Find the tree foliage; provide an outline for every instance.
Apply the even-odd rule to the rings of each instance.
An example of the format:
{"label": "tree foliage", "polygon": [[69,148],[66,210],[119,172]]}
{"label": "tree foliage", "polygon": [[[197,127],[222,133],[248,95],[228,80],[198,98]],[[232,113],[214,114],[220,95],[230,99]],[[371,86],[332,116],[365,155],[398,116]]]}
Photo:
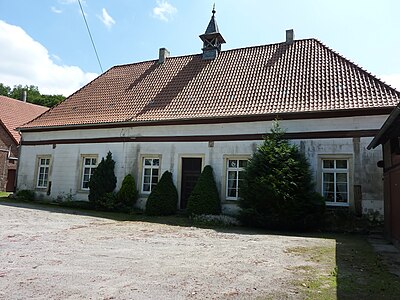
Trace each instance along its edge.
{"label": "tree foliage", "polygon": [[213,169],[210,165],[204,166],[204,168],[194,188],[189,197],[187,207],[187,211],[189,215],[216,215],[221,213],[221,205],[219,195],[213,173]]}
{"label": "tree foliage", "polygon": [[265,138],[264,142],[253,155],[248,164],[244,173],[244,180],[241,192],[242,197],[239,202],[241,209],[240,217],[243,223],[248,225],[276,229],[294,229],[303,230],[317,226],[322,220],[325,204],[322,196],[315,192],[311,174],[309,164],[304,154],[300,152],[297,146],[290,144],[288,140],[284,139],[284,132],[276,122],[269,135]]}
{"label": "tree foliage", "polygon": [[[94,204],[95,208],[101,208],[111,209],[112,205],[108,202],[114,202],[115,197],[110,195],[114,190],[116,186],[117,180],[114,172],[115,162],[112,158],[112,154],[109,150],[105,160],[103,157],[90,179],[89,184],[90,191],[89,194],[89,201]],[[107,205],[104,204],[107,203]]]}
{"label": "tree foliage", "polygon": [[147,200],[145,212],[149,215],[171,215],[176,213],[178,201],[178,195],[177,190],[173,182],[172,177],[172,173],[168,171],[165,171],[162,176],[160,180],[157,184],[152,190]]}
{"label": "tree foliage", "polygon": [[27,102],[48,107],[52,107],[63,101],[66,98],[62,95],[51,95],[41,94],[37,86],[32,85],[28,86],[17,85],[12,88],[1,83],[0,84],[0,95],[6,96],[15,99],[22,100],[23,96],[23,92],[26,91],[27,93]]}
{"label": "tree foliage", "polygon": [[132,209],[136,202],[138,197],[138,194],[134,177],[130,174],[129,174],[127,175],[126,175],[122,183],[122,185],[116,196],[117,196],[117,200],[116,207],[117,205],[117,210],[126,211]]}

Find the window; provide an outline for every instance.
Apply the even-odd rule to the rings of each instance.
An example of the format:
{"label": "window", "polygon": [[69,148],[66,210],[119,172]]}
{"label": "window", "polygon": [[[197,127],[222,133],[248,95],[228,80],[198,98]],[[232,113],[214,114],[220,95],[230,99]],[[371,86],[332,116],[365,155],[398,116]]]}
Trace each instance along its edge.
{"label": "window", "polygon": [[238,200],[240,195],[240,188],[243,178],[243,171],[244,169],[247,165],[247,159],[227,159],[227,164],[226,187],[226,198],[229,200]]}
{"label": "window", "polygon": [[322,194],[327,204],[336,205],[347,205],[349,201],[349,165],[348,160],[344,159],[322,159]]}
{"label": "window", "polygon": [[151,192],[154,186],[158,183],[159,175],[160,159],[158,158],[143,158],[143,166],[142,187],[142,193],[146,193],[147,194]]}
{"label": "window", "polygon": [[47,188],[48,182],[49,172],[50,162],[50,158],[40,158],[38,159],[37,188]]}
{"label": "window", "polygon": [[89,183],[90,179],[94,172],[97,166],[97,157],[83,157],[82,176],[81,185],[81,189],[84,190],[88,190],[89,188]]}

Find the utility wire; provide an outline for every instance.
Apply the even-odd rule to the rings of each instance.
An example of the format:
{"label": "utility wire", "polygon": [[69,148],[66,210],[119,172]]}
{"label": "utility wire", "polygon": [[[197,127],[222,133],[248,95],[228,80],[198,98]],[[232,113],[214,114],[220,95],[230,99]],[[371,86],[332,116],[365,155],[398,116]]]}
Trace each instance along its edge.
{"label": "utility wire", "polygon": [[91,33],[86,19],[85,14],[82,7],[81,2],[80,0],[78,0],[78,1],[81,11],[84,21],[86,25],[87,30],[92,44],[96,57],[102,73],[103,73],[103,69],[101,64],[97,50],[93,39]]}

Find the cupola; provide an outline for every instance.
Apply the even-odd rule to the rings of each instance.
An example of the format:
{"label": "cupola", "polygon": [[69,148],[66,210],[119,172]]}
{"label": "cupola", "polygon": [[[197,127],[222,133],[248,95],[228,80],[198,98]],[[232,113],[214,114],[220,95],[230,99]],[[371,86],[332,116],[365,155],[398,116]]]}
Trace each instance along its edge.
{"label": "cupola", "polygon": [[204,34],[199,36],[203,42],[203,54],[202,56],[204,60],[211,59],[215,59],[221,50],[221,44],[225,43],[224,39],[220,33],[216,22],[215,17],[216,9],[215,11],[215,4],[213,7],[211,20],[210,21]]}

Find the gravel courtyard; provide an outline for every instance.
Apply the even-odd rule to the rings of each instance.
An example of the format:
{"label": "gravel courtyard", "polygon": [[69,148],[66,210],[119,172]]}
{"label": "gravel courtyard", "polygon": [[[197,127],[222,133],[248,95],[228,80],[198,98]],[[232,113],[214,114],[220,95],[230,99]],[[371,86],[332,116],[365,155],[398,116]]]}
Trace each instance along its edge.
{"label": "gravel courtyard", "polygon": [[119,221],[65,213],[60,208],[55,211],[39,210],[27,204],[22,205],[18,204],[13,205],[0,203],[0,299],[213,299],[302,298],[300,291],[301,269],[305,267],[319,268],[297,253],[290,250],[300,247],[332,247],[335,241],[326,239],[261,234],[248,232],[228,232],[190,227],[183,227],[143,222]]}

